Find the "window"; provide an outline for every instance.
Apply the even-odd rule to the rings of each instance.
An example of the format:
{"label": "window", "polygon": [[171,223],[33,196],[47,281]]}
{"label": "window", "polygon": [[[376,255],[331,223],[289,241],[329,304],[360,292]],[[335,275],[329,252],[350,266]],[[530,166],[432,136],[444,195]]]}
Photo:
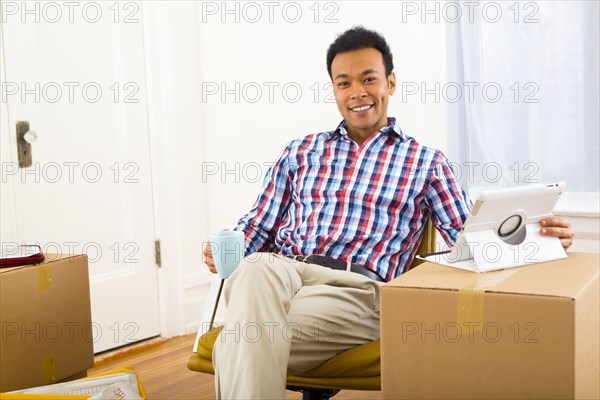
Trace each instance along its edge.
{"label": "window", "polygon": [[[599,97],[599,3],[595,1],[554,1],[516,2],[481,2],[481,11],[487,3],[495,3],[484,12],[475,12],[471,20],[464,15],[458,22],[448,24],[448,54],[457,56],[455,60],[450,60],[450,79],[455,82],[455,88],[448,88],[451,126],[451,159],[458,160],[457,175],[469,190],[492,185],[501,186],[566,180],[568,192],[576,192],[597,202],[600,182],[599,173]],[[460,98],[454,102],[458,90],[462,91]],[[497,8],[501,10],[501,18],[496,17]]]}

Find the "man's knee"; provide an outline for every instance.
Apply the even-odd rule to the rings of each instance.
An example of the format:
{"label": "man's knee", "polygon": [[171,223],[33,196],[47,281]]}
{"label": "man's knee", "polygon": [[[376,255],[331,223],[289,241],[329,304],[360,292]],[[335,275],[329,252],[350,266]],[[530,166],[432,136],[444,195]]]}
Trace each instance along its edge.
{"label": "man's knee", "polygon": [[245,296],[254,295],[262,296],[268,293],[276,293],[283,298],[287,298],[285,290],[291,291],[292,295],[299,289],[302,284],[301,279],[294,268],[288,268],[284,263],[288,261],[291,263],[292,259],[271,253],[256,253],[245,257],[241,264],[231,277],[225,292],[227,300],[232,292],[243,292]]}
{"label": "man's knee", "polygon": [[273,253],[263,252],[254,253],[245,257],[242,261],[239,266],[231,277],[232,282],[240,279],[245,281],[255,279],[261,276],[275,272],[273,264],[276,257]]}

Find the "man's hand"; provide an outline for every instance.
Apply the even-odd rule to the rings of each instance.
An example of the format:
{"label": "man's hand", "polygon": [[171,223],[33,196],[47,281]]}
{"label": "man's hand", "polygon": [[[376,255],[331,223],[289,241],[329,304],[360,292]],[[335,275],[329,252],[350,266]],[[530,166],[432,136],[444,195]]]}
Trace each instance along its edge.
{"label": "man's hand", "polygon": [[574,236],[571,224],[566,220],[560,217],[549,217],[541,220],[540,223],[542,227],[540,231],[541,234],[547,236],[553,236],[559,238],[565,251],[572,245]]}
{"label": "man's hand", "polygon": [[215,264],[213,257],[212,250],[210,243],[211,242],[207,242],[204,249],[203,253],[204,257],[204,262],[212,273],[217,273],[216,267]]}
{"label": "man's hand", "polygon": [[[210,241],[206,243],[203,253],[204,257],[204,261],[211,273],[217,273],[217,271],[212,252],[212,248],[210,242]],[[230,229],[223,229],[223,231],[227,231]]]}

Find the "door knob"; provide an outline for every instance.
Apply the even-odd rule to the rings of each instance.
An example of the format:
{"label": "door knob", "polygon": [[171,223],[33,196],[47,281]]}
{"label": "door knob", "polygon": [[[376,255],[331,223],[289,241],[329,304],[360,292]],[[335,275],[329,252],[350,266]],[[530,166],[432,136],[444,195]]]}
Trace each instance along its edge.
{"label": "door knob", "polygon": [[37,138],[37,134],[30,130],[30,126],[28,121],[18,121],[16,124],[16,128],[17,146],[19,167],[22,168],[30,167],[32,164],[32,154],[31,145]]}

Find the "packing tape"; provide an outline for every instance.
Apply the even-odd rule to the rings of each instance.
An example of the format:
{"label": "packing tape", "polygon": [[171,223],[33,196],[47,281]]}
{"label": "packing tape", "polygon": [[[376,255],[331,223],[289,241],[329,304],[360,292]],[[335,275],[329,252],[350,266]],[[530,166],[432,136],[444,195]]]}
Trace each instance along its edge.
{"label": "packing tape", "polygon": [[483,319],[484,297],[485,289],[474,287],[460,289],[458,295],[458,305],[456,322],[460,327],[462,333],[469,332],[477,332],[481,331],[483,323]]}
{"label": "packing tape", "polygon": [[38,291],[42,291],[50,289],[51,285],[50,264],[46,262],[39,265],[38,268]]}
{"label": "packing tape", "polygon": [[495,272],[485,273],[473,283],[459,290],[458,295],[458,301],[456,322],[461,328],[461,333],[472,332],[481,332],[484,322],[484,295],[486,290],[498,285],[516,273],[516,268]]}
{"label": "packing tape", "polygon": [[54,354],[50,353],[42,358],[43,380],[44,384],[52,384],[56,382],[56,379],[54,363]]}

